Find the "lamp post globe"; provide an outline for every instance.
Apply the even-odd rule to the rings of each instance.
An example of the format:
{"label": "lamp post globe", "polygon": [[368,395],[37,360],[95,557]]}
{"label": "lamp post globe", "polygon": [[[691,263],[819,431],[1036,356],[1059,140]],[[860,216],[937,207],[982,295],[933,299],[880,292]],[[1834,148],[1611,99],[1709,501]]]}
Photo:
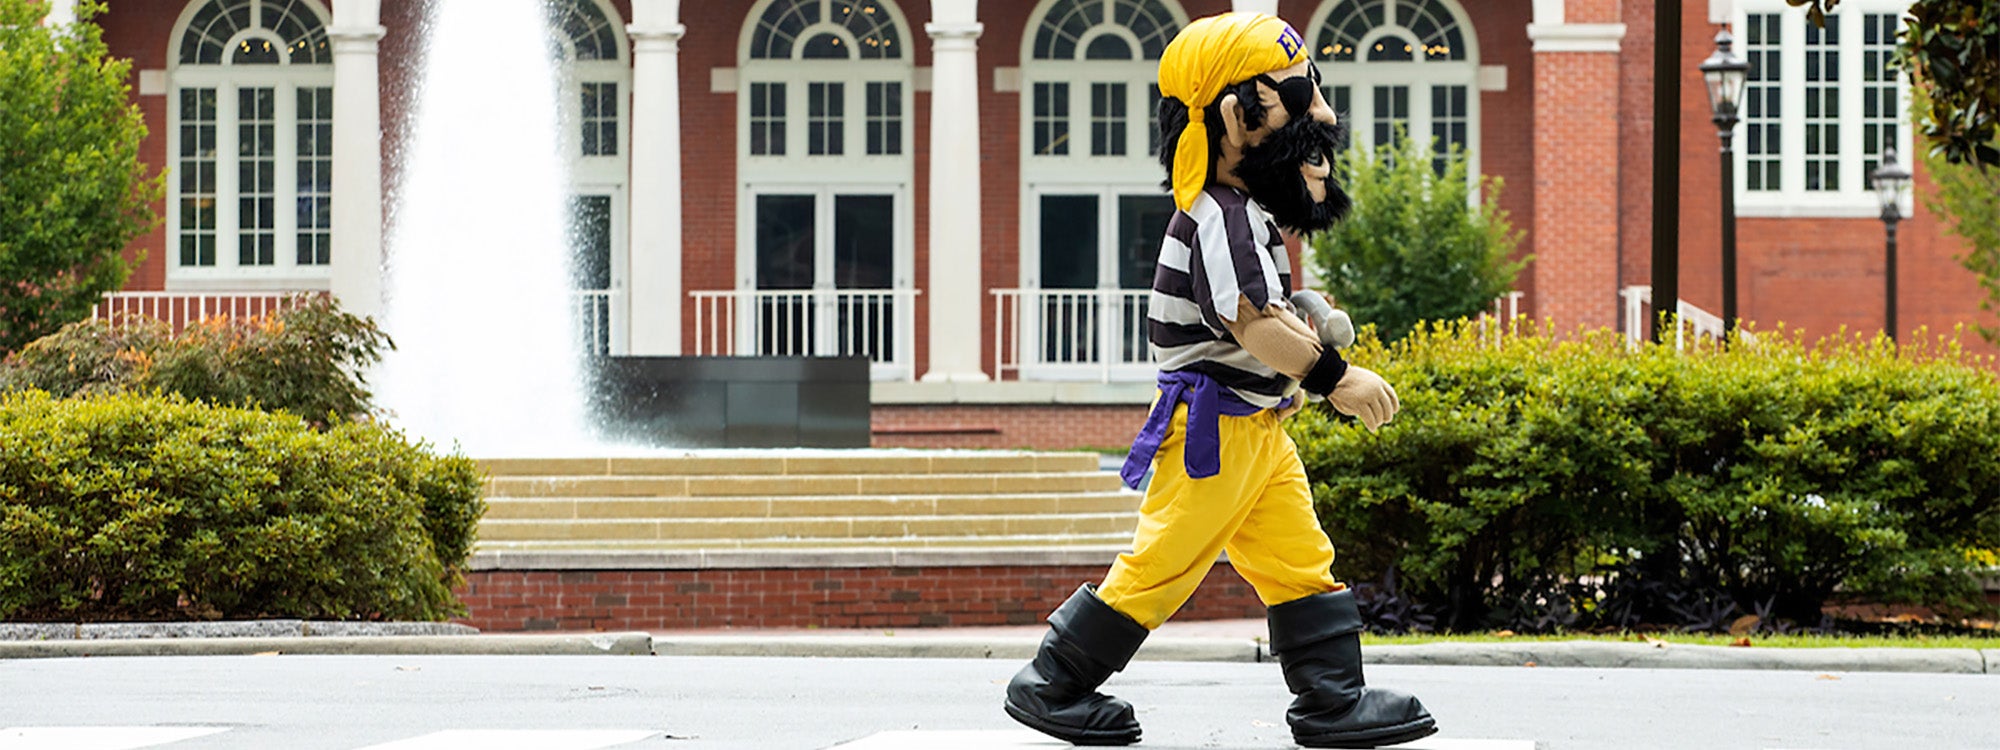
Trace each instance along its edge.
{"label": "lamp post globe", "polygon": [[1882,161],[1869,176],[1881,206],[1881,218],[1885,225],[1886,238],[1885,257],[1885,332],[1892,342],[1897,338],[1897,285],[1898,270],[1897,247],[1897,227],[1902,218],[1901,205],[1902,194],[1911,182],[1912,172],[1898,162],[1893,148],[1885,148]]}
{"label": "lamp post globe", "polygon": [[1709,98],[1713,122],[1717,127],[1721,145],[1722,318],[1725,326],[1725,337],[1736,328],[1738,320],[1735,195],[1733,133],[1739,120],[1738,107],[1750,64],[1733,52],[1733,37],[1726,28],[1715,36],[1716,51],[1700,65]]}

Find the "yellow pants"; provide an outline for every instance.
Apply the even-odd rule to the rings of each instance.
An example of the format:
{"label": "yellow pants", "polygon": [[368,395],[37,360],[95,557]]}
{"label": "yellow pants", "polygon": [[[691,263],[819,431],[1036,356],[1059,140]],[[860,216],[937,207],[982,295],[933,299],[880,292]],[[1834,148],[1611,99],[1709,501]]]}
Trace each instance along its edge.
{"label": "yellow pants", "polygon": [[1224,549],[1234,569],[1254,587],[1266,607],[1342,588],[1329,571],[1335,553],[1313,510],[1310,488],[1296,448],[1271,409],[1245,417],[1219,416],[1220,474],[1200,479],[1189,478],[1185,466],[1187,404],[1177,405],[1170,430],[1155,457],[1155,472],[1143,504],[1132,551],[1118,556],[1097,593],[1105,603],[1151,630],[1165,622],[1193,593]]}

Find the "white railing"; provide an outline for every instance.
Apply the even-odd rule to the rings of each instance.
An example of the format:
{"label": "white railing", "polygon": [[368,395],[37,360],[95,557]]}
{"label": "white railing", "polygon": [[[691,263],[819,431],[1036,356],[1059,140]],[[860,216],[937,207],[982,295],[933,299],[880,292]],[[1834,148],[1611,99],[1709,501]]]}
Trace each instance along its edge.
{"label": "white railing", "polygon": [[692,354],[696,356],[866,356],[871,362],[874,379],[914,379],[914,312],[917,289],[843,289],[839,290],[738,290],[689,292],[695,303]]}
{"label": "white railing", "polygon": [[613,311],[618,292],[614,290],[575,290],[571,292],[573,325],[579,336],[583,353],[594,356],[605,356],[613,353],[613,342],[622,341],[622,325]]}
{"label": "white railing", "polygon": [[313,291],[223,292],[123,291],[107,293],[92,309],[92,319],[109,321],[115,324],[132,317],[143,317],[161,320],[177,333],[189,325],[213,317],[227,317],[233,319],[253,319],[280,312],[324,292]]}
{"label": "white railing", "polygon": [[1097,380],[1101,382],[1152,379],[1155,370],[1150,354],[1147,315],[1151,290],[995,289],[996,312],[994,338],[996,374],[1004,380],[1010,373],[1022,380]]}
{"label": "white railing", "polygon": [[[1619,293],[1624,304],[1624,328],[1627,338],[1634,346],[1649,339],[1652,327],[1655,323],[1652,307],[1652,291],[1650,286],[1636,285],[1623,288]],[[1676,326],[1674,341],[1676,350],[1683,350],[1688,346],[1687,335],[1691,331],[1694,336],[1720,340],[1725,336],[1724,322],[1719,316],[1697,307],[1682,299],[1677,299],[1676,310],[1681,324]],[[1738,335],[1745,341],[1751,341],[1755,338],[1747,332],[1739,331]]]}

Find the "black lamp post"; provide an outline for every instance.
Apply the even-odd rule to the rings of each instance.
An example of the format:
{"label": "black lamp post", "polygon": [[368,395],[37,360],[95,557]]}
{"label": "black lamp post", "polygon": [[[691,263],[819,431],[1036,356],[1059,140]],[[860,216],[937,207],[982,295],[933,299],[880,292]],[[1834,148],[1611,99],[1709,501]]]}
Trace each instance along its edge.
{"label": "black lamp post", "polygon": [[1885,331],[1892,342],[1896,339],[1898,329],[1897,318],[1897,225],[1903,217],[1900,208],[1901,194],[1911,180],[1911,172],[1897,162],[1893,148],[1885,148],[1882,161],[1870,177],[1881,206],[1881,218],[1886,228],[1886,246]]}
{"label": "black lamp post", "polygon": [[1721,145],[1722,315],[1726,335],[1735,330],[1738,318],[1737,301],[1737,284],[1735,190],[1733,155],[1733,133],[1738,120],[1739,103],[1749,64],[1732,52],[1733,36],[1724,28],[1715,38],[1717,50],[1699,66],[1706,84],[1712,111],[1712,121],[1717,127]]}

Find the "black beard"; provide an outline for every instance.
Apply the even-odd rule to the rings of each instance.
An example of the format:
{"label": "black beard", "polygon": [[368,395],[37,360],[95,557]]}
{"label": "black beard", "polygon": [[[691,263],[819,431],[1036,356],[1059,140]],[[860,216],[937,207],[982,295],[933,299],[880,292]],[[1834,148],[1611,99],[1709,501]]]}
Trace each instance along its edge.
{"label": "black beard", "polygon": [[1313,202],[1300,168],[1316,153],[1330,165],[1346,143],[1345,125],[1330,125],[1309,117],[1299,117],[1292,120],[1266,137],[1261,144],[1246,147],[1241,161],[1233,172],[1246,185],[1248,194],[1269,213],[1277,226],[1302,235],[1324,230],[1345,217],[1351,208],[1351,200],[1330,173],[1324,181],[1325,199]]}

